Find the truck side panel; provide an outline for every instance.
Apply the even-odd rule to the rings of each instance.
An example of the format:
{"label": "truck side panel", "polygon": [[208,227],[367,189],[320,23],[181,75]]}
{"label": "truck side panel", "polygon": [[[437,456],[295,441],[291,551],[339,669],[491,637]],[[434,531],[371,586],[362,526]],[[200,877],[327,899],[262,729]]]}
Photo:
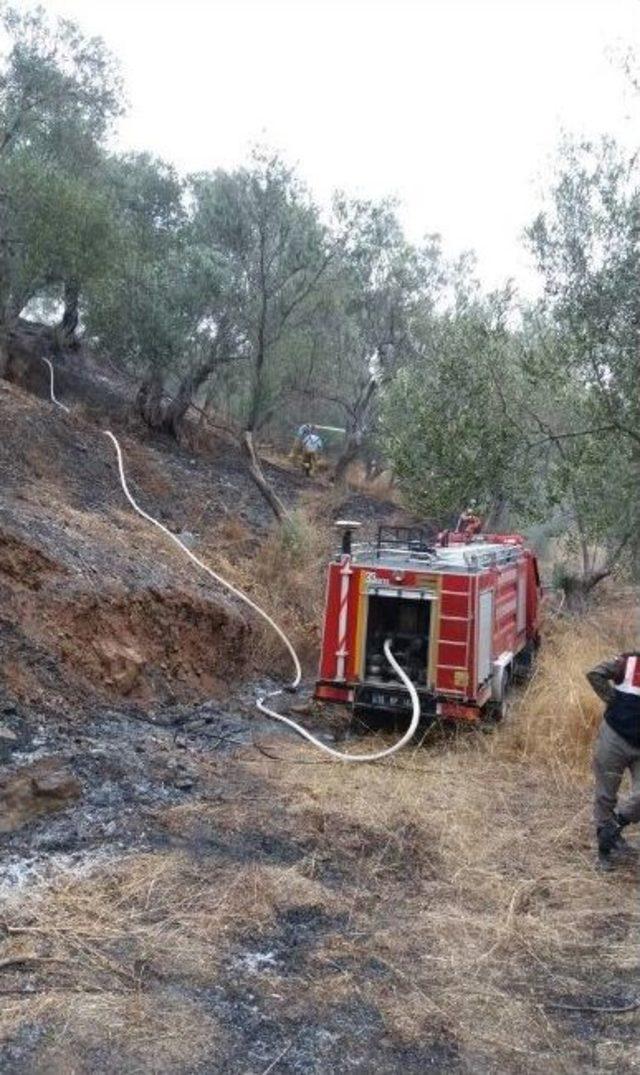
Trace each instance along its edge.
{"label": "truck side panel", "polygon": [[527,577],[527,594],[526,627],[527,640],[537,640],[539,627],[539,609],[540,579],[537,560],[536,556],[529,550],[525,550],[525,558]]}
{"label": "truck side panel", "polygon": [[484,686],[490,678],[493,660],[492,645],[495,617],[495,607],[494,586],[485,584],[485,588],[481,589],[478,600],[477,633],[477,668],[473,687],[479,688]]}
{"label": "truck side panel", "polygon": [[360,680],[362,672],[363,648],[367,624],[367,603],[365,589],[365,573],[362,569],[355,567],[350,580],[349,598],[347,608],[348,625],[347,638],[348,655],[347,660],[347,680],[352,681]]}
{"label": "truck side panel", "polygon": [[516,646],[516,636],[517,600],[518,590],[516,565],[502,570],[498,569],[495,574],[495,596],[493,653],[494,659],[506,652],[515,652]]}
{"label": "truck side panel", "polygon": [[328,570],[327,579],[324,620],[319,672],[319,679],[328,680],[335,678],[336,668],[337,635],[340,594],[340,585],[339,564],[331,563]]}

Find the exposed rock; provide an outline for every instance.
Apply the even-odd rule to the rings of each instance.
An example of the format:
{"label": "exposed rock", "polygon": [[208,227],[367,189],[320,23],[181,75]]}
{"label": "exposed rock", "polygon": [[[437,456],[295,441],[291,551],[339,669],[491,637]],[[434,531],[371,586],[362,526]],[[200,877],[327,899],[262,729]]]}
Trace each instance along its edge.
{"label": "exposed rock", "polygon": [[66,768],[56,768],[33,775],[31,781],[33,789],[35,795],[51,797],[65,800],[79,797],[81,790],[80,784],[76,777]]}
{"label": "exposed rock", "polygon": [[113,639],[100,639],[94,644],[103,666],[105,683],[116,687],[119,692],[126,695],[133,689],[145,664],[145,658],[132,646],[122,644]]}
{"label": "exposed rock", "polygon": [[61,809],[81,795],[82,787],[75,775],[58,758],[46,758],[27,766],[3,778],[0,782],[0,833],[6,833],[15,831],[40,815]]}

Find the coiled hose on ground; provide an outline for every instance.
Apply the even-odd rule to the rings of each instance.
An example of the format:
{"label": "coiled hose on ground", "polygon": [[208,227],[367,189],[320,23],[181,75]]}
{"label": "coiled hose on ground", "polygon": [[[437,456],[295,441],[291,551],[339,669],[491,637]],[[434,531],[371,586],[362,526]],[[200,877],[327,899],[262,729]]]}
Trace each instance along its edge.
{"label": "coiled hose on ground", "polygon": [[[286,725],[314,746],[333,757],[346,762],[369,762],[388,757],[402,749],[415,734],[420,718],[420,701],[414,685],[391,651],[390,640],[384,642],[384,653],[394,671],[406,688],[411,698],[412,714],[409,726],[403,736],[392,746],[380,751],[364,754],[352,754],[337,750],[319,739],[291,718],[267,706],[266,700],[280,696],[285,692],[281,688],[256,699],[257,709],[265,715]],[[125,476],[122,451],[118,440],[111,431],[103,430],[104,435],[113,443],[116,452],[120,482],[124,494],[134,511],[146,521],[157,528],[176,545],[199,568],[263,619],[275,632],[288,650],[294,669],[294,677],[288,689],[295,692],[299,686],[302,676],[301,664],[294,647],[287,635],[271,616],[246,594],[208,566],[185,545],[180,539],[158,520],[141,508],[130,492]],[[50,373],[50,396],[52,403],[66,413],[70,410],[55,397],[54,368],[49,358],[41,356]]]}

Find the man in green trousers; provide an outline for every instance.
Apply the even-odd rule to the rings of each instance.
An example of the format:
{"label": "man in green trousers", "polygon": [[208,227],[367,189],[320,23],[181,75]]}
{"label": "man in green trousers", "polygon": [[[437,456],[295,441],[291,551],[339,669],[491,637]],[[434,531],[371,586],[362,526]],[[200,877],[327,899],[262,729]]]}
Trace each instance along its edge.
{"label": "man in green trousers", "polygon": [[[640,653],[629,652],[599,664],[588,673],[587,677],[593,689],[606,704],[603,721],[594,747],[593,766],[595,778],[595,793],[594,814],[597,836],[599,866],[607,871],[613,869],[613,860],[624,854],[634,854],[622,835],[622,831],[628,824],[640,821]],[[618,805],[618,792],[626,769],[631,773],[632,793],[622,804]]]}

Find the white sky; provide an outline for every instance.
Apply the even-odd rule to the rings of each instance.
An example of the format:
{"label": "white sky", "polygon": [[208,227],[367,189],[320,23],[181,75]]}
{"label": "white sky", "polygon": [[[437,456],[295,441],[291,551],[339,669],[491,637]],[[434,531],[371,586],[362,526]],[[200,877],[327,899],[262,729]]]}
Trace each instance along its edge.
{"label": "white sky", "polygon": [[77,19],[87,32],[100,34],[121,60],[130,106],[117,142],[124,148],[147,148],[174,162],[183,171],[235,166],[246,158],[251,141],[268,142],[296,163],[313,192],[323,200],[337,187],[374,198],[392,193],[401,200],[401,215],[411,239],[438,230],[449,254],[473,247],[484,283],[494,287],[511,275],[528,291],[533,283],[520,233],[537,209],[552,155],[563,130],[591,136],[609,131],[634,146],[640,107],[611,58],[611,51],[632,45],[640,52],[640,0],[180,0],[43,0],[47,9]]}

